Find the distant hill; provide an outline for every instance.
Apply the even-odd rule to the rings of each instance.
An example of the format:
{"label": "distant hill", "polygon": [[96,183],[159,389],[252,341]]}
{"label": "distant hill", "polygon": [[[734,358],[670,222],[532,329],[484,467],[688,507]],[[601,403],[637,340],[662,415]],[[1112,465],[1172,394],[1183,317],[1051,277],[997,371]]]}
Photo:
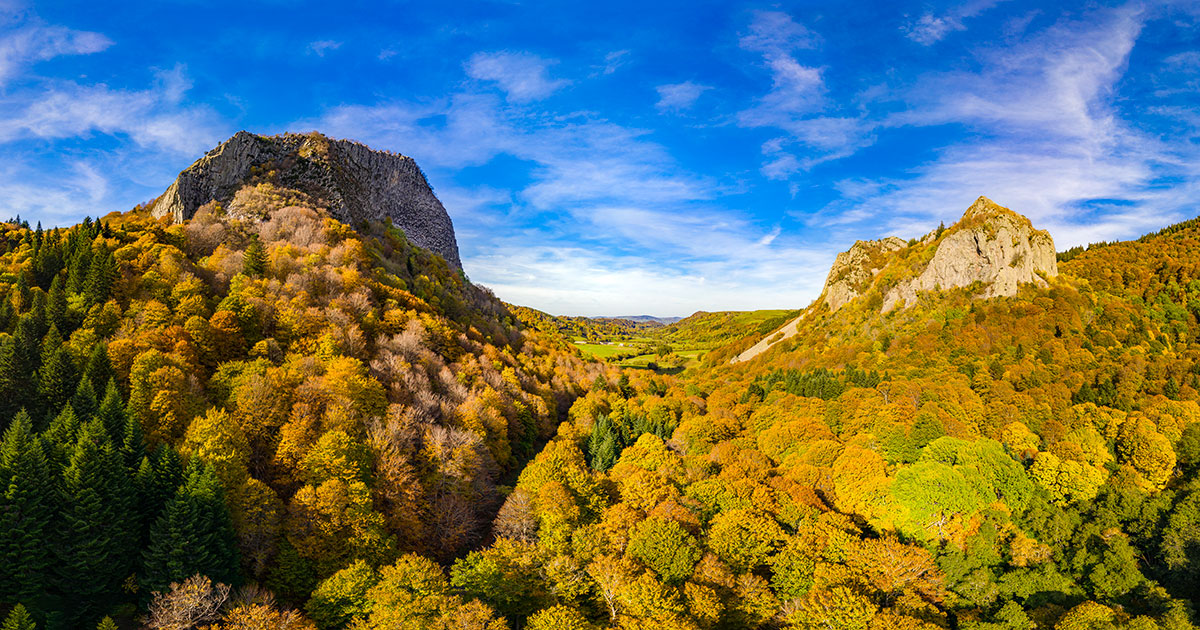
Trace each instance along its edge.
{"label": "distant hill", "polygon": [[679,321],[684,318],[678,317],[660,317],[645,315],[636,315],[634,316],[598,317],[594,319],[607,320],[625,320],[640,323],[657,323],[666,325]]}

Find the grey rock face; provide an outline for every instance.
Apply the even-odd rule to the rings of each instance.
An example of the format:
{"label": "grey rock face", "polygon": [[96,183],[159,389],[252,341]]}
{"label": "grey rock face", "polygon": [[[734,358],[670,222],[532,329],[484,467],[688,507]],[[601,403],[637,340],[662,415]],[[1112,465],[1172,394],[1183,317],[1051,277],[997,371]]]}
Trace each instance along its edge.
{"label": "grey rock face", "polygon": [[283,186],[306,192],[327,208],[335,218],[352,226],[368,221],[381,221],[388,217],[415,244],[441,255],[453,268],[462,269],[451,219],[413,159],[406,156],[373,150],[361,144],[344,140],[332,140],[316,134],[265,137],[241,131],[208,153],[182,172],[150,210],[155,217],[171,216],[176,223],[189,219],[202,205],[214,201],[227,205],[237,191],[256,175],[273,170]]}
{"label": "grey rock face", "polygon": [[880,240],[856,241],[848,251],[838,254],[826,280],[822,295],[831,312],[836,311],[844,305],[860,295],[870,286],[875,276],[886,264],[886,254],[904,248],[906,244],[905,240],[892,236]]}
{"label": "grey rock face", "polygon": [[910,305],[916,300],[918,292],[967,286],[977,281],[987,283],[987,287],[979,297],[1014,296],[1020,284],[1027,283],[1048,286],[1040,274],[1052,277],[1057,275],[1057,258],[1052,238],[1047,232],[1034,229],[1028,219],[981,197],[968,209],[963,218],[941,242],[925,270],[917,277],[894,287],[885,295],[882,310],[886,312],[894,308],[901,300]]}
{"label": "grey rock face", "polygon": [[[1035,229],[1027,218],[999,205],[981,196],[966,212],[960,221],[946,230],[932,232],[911,246],[900,238],[890,237],[876,241],[858,241],[849,250],[838,255],[827,278],[822,298],[832,312],[868,292],[884,269],[903,278],[884,292],[881,311],[887,312],[901,305],[910,306],[915,303],[920,292],[965,287],[979,281],[985,285],[977,297],[1015,296],[1020,284],[1029,283],[1046,286],[1045,278],[1057,276],[1057,261],[1053,240],[1047,232]],[[936,247],[924,267],[909,271],[890,266],[901,264],[899,259],[920,254],[909,248]]]}

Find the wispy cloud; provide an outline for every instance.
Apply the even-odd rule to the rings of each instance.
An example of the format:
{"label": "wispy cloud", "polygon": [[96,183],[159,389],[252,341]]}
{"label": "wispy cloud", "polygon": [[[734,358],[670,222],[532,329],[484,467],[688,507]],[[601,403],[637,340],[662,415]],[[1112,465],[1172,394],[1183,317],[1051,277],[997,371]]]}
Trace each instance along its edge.
{"label": "wispy cloud", "polygon": [[686,81],[681,83],[660,85],[655,88],[660,97],[655,107],[661,111],[682,111],[690,109],[704,92],[711,90],[711,86],[698,84],[691,81]]}
{"label": "wispy cloud", "polygon": [[481,52],[472,56],[465,66],[468,76],[477,80],[495,82],[507,95],[508,100],[512,102],[528,102],[544,98],[570,82],[564,79],[551,79],[548,75],[548,68],[553,62],[528,53],[518,52],[503,52],[485,53]]}
{"label": "wispy cloud", "polygon": [[769,139],[761,146],[765,159],[762,171],[767,178],[785,180],[799,172],[806,171],[821,163],[847,156],[874,141],[870,123],[859,114],[839,115],[829,111],[840,107],[827,99],[823,68],[802,63],[797,56],[798,52],[814,48],[819,44],[819,37],[786,14],[778,12],[760,12],[755,14],[748,30],[738,41],[744,50],[760,54],[764,66],[771,73],[771,89],[753,106],[738,113],[737,120],[742,127],[779,129],[786,134]]}
{"label": "wispy cloud", "polygon": [[929,46],[939,42],[949,34],[953,32],[966,30],[965,20],[976,16],[999,4],[1005,0],[971,0],[940,14],[929,12],[924,13],[920,17],[905,24],[903,30],[908,38],[922,45]]}
{"label": "wispy cloud", "polygon": [[[103,51],[114,44],[109,38],[99,33],[75,30],[64,27],[43,24],[36,18],[0,36],[0,88],[17,77],[31,64],[61,56],[90,54]],[[5,11],[0,6],[0,14]]]}
{"label": "wispy cloud", "polygon": [[181,68],[159,74],[158,84],[143,90],[123,90],[111,88],[103,84],[87,85],[67,81],[50,83],[16,91],[0,104],[0,144],[29,138],[52,139],[84,137],[94,133],[125,136],[140,146],[185,154],[195,154],[211,148],[222,127],[208,107],[181,105],[180,98],[189,85]]}
{"label": "wispy cloud", "polygon": [[[821,283],[830,252],[800,246],[794,238],[785,238],[778,226],[762,227],[749,214],[733,211],[716,201],[726,192],[720,183],[682,169],[668,151],[645,130],[624,126],[591,114],[559,115],[504,101],[493,95],[466,91],[434,104],[398,102],[369,106],[343,106],[332,109],[319,120],[298,122],[295,128],[319,128],[414,155],[426,170],[456,221],[466,270],[473,280],[494,288],[503,299],[563,313],[621,314],[655,305],[662,312],[686,314],[701,308],[746,308],[755,305],[787,306]],[[529,165],[528,179],[515,182],[512,191],[471,189],[456,185],[452,174],[463,167],[486,164],[501,156]],[[796,280],[798,269],[812,270],[812,282]]]}
{"label": "wispy cloud", "polygon": [[[911,178],[874,181],[860,196],[849,195],[831,208],[832,216],[864,207],[889,218],[890,228],[904,231],[942,219],[953,220],[977,195],[984,194],[1031,217],[1039,226],[1050,228],[1060,247],[1135,234],[1177,219],[1194,186],[1196,149],[1188,143],[1159,138],[1124,120],[1116,104],[1116,91],[1146,16],[1137,6],[1093,12],[1080,20],[1062,22],[1014,46],[980,51],[981,67],[977,72],[934,73],[922,77],[903,95],[907,108],[883,122],[881,127],[958,125],[972,133],[942,149],[935,159],[915,169]],[[1185,182],[1181,185],[1163,186],[1165,181]]]}
{"label": "wispy cloud", "polygon": [[604,63],[600,70],[600,74],[605,75],[610,75],[616,72],[620,68],[630,61],[631,55],[631,51],[627,49],[608,52],[604,58]]}
{"label": "wispy cloud", "polygon": [[328,53],[339,49],[343,44],[343,42],[334,40],[319,40],[309,43],[307,49],[308,52],[322,58]]}

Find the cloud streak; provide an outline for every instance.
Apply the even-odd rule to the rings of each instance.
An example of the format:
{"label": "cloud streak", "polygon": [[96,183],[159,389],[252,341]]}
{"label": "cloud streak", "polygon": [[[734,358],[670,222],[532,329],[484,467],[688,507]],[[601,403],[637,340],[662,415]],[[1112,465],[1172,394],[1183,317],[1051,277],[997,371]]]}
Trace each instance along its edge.
{"label": "cloud streak", "polygon": [[487,82],[493,82],[505,92],[510,102],[522,103],[546,98],[570,82],[563,79],[551,79],[548,75],[549,61],[528,53],[495,52],[491,53],[477,53],[465,64],[466,72],[471,78]]}
{"label": "cloud streak", "polygon": [[[99,33],[75,30],[60,26],[46,25],[35,19],[29,23],[18,27],[0,36],[0,88],[18,77],[29,65],[62,56],[91,54],[103,51],[114,44],[109,38]],[[4,11],[0,7],[0,15]]]}

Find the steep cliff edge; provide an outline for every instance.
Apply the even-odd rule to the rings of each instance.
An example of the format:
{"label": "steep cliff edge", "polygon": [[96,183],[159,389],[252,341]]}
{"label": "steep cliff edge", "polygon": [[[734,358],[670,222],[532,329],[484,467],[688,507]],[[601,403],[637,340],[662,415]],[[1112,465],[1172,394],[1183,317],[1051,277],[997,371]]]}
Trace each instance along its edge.
{"label": "steep cliff edge", "polygon": [[455,269],[462,268],[451,219],[412,157],[374,150],[356,142],[329,139],[319,134],[289,134],[267,137],[241,131],[209,152],[182,172],[150,210],[155,217],[169,216],[178,223],[188,219],[203,205],[213,201],[228,206],[238,191],[256,178],[268,173],[283,186],[306,193],[338,219],[354,227],[364,221],[381,221],[388,217],[415,244],[439,254]]}
{"label": "steep cliff edge", "polygon": [[887,263],[887,254],[904,248],[907,244],[904,240],[893,236],[881,240],[865,241],[856,241],[848,251],[838,254],[827,278],[822,294],[824,302],[834,311],[864,292],[871,284],[875,277]]}
{"label": "steep cliff edge", "polygon": [[936,250],[928,265],[920,275],[908,281],[902,281],[886,292],[881,310],[886,312],[896,307],[901,301],[910,305],[917,299],[917,292],[968,286],[976,281],[988,285],[977,297],[1015,296],[1020,283],[1031,283],[1046,287],[1047,281],[1041,276],[1052,277],[1057,275],[1057,261],[1053,241],[1048,232],[1035,229],[1029,219],[995,203],[981,196],[967,211],[961,220],[947,231],[936,245]]}
{"label": "steep cliff edge", "polygon": [[901,306],[906,308],[915,304],[921,292],[967,287],[979,283],[977,298],[1015,296],[1021,284],[1047,285],[1046,279],[1057,275],[1057,259],[1053,241],[1048,232],[1035,229],[1029,219],[984,197],[979,197],[958,222],[948,228],[941,227],[918,240],[906,241],[897,237],[855,242],[851,248],[835,257],[819,300],[803,314],[732,359],[731,364],[750,360],[782,341],[799,333],[801,324],[823,303],[833,313],[859,298],[869,297],[868,308],[886,313]]}
{"label": "steep cliff edge", "polygon": [[1029,283],[1046,286],[1046,278],[1057,275],[1056,254],[1052,238],[1047,232],[1035,229],[1027,218],[984,197],[979,197],[958,222],[948,228],[941,228],[910,244],[894,236],[877,241],[859,241],[849,250],[838,255],[827,279],[821,298],[832,312],[877,288],[882,298],[880,311],[887,312],[901,305],[912,306],[920,292],[965,287],[977,282],[984,285],[977,297],[983,298],[1015,295],[1020,284]]}

